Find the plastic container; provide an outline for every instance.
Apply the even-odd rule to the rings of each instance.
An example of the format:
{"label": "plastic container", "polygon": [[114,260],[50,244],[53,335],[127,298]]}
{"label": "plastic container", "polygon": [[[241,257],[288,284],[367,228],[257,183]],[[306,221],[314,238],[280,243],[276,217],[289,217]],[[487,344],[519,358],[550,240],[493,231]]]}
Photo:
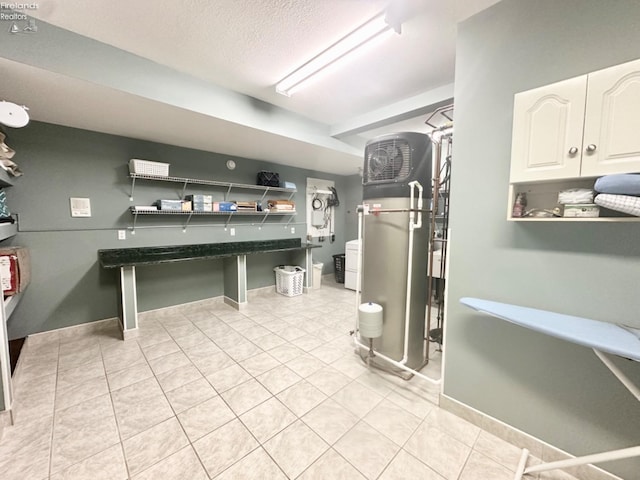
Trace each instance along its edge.
{"label": "plastic container", "polygon": [[273,269],[276,275],[276,292],[282,295],[290,297],[301,295],[303,292],[305,269],[297,266],[280,266]]}
{"label": "plastic container", "polygon": [[166,177],[169,176],[169,165],[171,165],[167,163],[155,162],[146,160],[136,159],[131,159],[129,162],[129,169],[130,173],[147,175],[156,176],[162,176]]}
{"label": "plastic container", "polygon": [[322,273],[323,267],[323,263],[314,263],[313,266],[313,288],[318,290],[321,286]]}
{"label": "plastic container", "polygon": [[335,282],[344,284],[345,280],[345,270],[346,256],[343,252],[343,254],[339,254],[333,255],[334,264]]}

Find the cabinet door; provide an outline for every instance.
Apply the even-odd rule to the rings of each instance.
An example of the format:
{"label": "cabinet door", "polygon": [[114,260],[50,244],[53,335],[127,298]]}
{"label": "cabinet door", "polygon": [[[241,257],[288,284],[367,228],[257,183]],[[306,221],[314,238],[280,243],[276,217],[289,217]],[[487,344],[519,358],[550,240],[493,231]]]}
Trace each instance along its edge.
{"label": "cabinet door", "polygon": [[588,85],[586,115],[585,119],[582,169],[581,176],[594,176],[617,173],[640,172],[640,61],[634,61],[595,72],[588,76]]}
{"label": "cabinet door", "polygon": [[524,92],[515,95],[510,179],[511,183],[577,177],[580,173],[580,164],[587,78],[585,75]]}

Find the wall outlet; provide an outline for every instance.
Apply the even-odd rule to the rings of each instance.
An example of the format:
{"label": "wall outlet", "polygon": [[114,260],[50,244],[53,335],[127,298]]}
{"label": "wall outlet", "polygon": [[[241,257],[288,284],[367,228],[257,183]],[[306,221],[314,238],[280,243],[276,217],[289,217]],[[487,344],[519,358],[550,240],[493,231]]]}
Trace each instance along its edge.
{"label": "wall outlet", "polygon": [[236,234],[235,228],[230,228],[230,234],[231,236],[235,236]]}
{"label": "wall outlet", "polygon": [[295,227],[291,227],[291,234],[295,234]]}
{"label": "wall outlet", "polygon": [[126,238],[126,230],[118,230],[118,240],[125,240]]}

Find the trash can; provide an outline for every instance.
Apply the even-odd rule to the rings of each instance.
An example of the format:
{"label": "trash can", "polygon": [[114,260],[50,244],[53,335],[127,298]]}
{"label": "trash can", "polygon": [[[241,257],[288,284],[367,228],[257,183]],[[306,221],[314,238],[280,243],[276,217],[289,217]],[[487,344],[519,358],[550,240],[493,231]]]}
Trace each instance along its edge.
{"label": "trash can", "polygon": [[319,289],[321,286],[322,273],[323,267],[323,263],[314,263],[313,266],[313,289]]}
{"label": "trash can", "polygon": [[344,284],[345,280],[345,268],[346,254],[342,253],[344,254],[339,254],[333,255],[335,276],[335,282]]}

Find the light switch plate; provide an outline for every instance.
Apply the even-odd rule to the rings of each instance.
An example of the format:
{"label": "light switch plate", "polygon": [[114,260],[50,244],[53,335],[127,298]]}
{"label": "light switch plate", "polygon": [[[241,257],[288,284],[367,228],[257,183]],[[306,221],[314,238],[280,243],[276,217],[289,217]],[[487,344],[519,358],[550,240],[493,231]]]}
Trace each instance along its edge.
{"label": "light switch plate", "polygon": [[291,227],[291,234],[295,234],[295,227]]}
{"label": "light switch plate", "polygon": [[125,240],[126,238],[126,230],[118,230],[118,240]]}
{"label": "light switch plate", "polygon": [[230,234],[231,236],[235,236],[236,234],[235,228],[231,227],[233,228],[230,228]]}

